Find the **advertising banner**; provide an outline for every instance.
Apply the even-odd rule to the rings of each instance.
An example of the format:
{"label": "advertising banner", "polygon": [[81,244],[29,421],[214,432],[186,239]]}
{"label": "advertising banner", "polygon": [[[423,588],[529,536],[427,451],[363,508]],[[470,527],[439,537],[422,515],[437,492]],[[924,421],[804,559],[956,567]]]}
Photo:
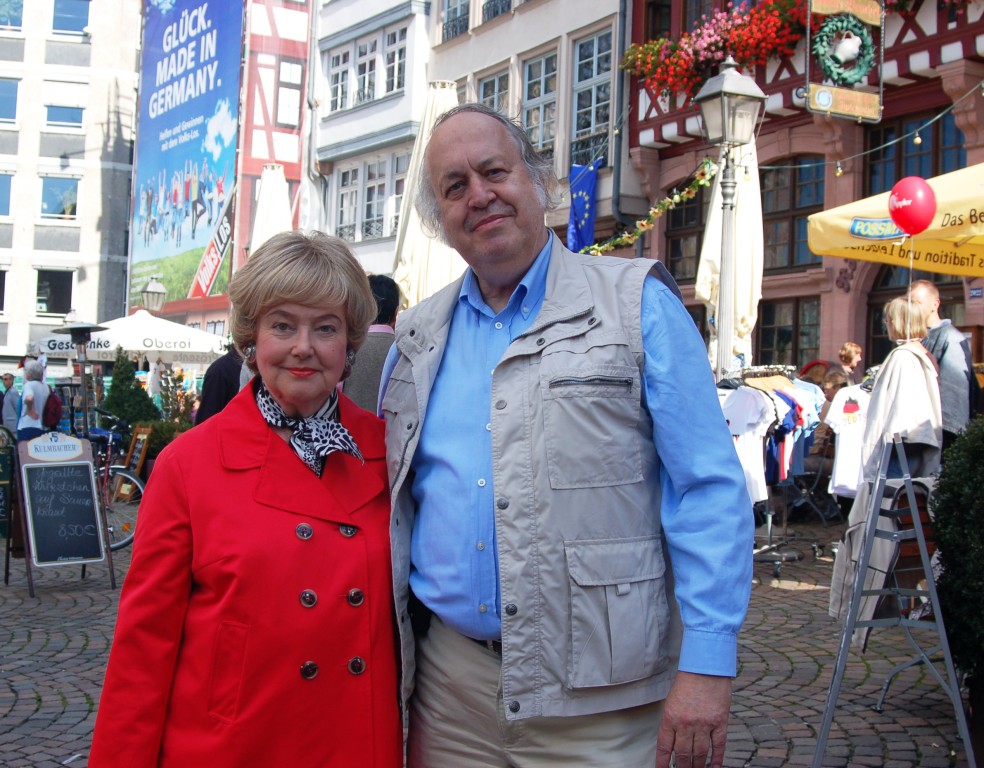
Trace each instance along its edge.
{"label": "advertising banner", "polygon": [[[144,0],[144,26],[140,68],[140,107],[137,130],[131,234],[130,304],[140,304],[139,290],[153,274],[166,286],[170,300],[203,295],[199,271],[206,248],[217,238],[223,240],[235,182],[243,31],[243,0]],[[210,294],[226,291],[229,271],[227,265],[215,264],[212,258],[207,286]]]}

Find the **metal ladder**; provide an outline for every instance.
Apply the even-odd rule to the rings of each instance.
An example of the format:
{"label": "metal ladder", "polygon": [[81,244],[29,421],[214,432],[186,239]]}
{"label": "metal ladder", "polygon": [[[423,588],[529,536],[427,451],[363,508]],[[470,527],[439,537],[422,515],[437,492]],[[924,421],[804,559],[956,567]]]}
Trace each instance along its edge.
{"label": "metal ladder", "polygon": [[[911,477],[900,434],[893,434],[891,442],[885,442],[876,482],[868,502],[862,555],[857,564],[847,618],[842,633],[834,671],[830,686],[812,763],[813,768],[821,768],[826,746],[833,721],[855,628],[900,626],[917,653],[915,657],[893,669],[885,682],[876,709],[880,710],[892,679],[903,669],[922,663],[936,678],[950,699],[957,718],[958,731],[970,766],[976,765],[959,686],[947,638],[928,549]],[[880,589],[864,589],[875,538],[897,543],[913,539],[917,541],[926,589],[905,589],[888,585]],[[883,513],[882,505],[887,483],[887,474],[893,448],[903,472],[903,480],[913,524],[912,529],[894,531],[878,529],[879,518]],[[897,618],[858,620],[862,597],[882,595],[910,598],[929,598],[934,610],[933,620],[913,619],[901,615]],[[938,632],[938,642],[930,648],[924,648],[909,630],[915,627]],[[942,652],[946,676],[939,671],[931,657]]]}

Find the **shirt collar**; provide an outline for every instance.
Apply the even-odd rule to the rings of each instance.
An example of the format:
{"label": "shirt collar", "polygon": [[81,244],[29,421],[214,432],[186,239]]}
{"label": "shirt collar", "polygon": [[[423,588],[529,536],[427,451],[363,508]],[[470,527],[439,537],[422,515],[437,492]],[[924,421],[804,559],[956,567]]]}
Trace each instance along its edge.
{"label": "shirt collar", "polygon": [[[548,239],[532,264],[515,289],[502,312],[514,312],[518,309],[524,319],[528,319],[530,314],[539,303],[545,294],[546,280],[554,238],[554,232],[548,228]],[[467,303],[475,310],[491,317],[496,315],[487,304],[482,296],[472,269],[468,267],[459,294],[458,303]]]}
{"label": "shirt collar", "polygon": [[367,333],[387,333],[395,336],[395,331],[390,325],[386,324],[373,324],[368,327]]}

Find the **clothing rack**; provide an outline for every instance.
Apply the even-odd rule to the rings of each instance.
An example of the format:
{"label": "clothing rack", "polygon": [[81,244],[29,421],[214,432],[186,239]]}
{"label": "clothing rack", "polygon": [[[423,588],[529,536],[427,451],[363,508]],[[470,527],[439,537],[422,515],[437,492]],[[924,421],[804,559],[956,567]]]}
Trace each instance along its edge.
{"label": "clothing rack", "polygon": [[[913,482],[900,435],[896,433],[884,446],[877,479],[867,504],[863,550],[856,566],[849,608],[840,643],[812,763],[813,768],[821,768],[854,632],[857,628],[900,627],[917,653],[915,657],[891,670],[875,708],[879,712],[892,679],[902,670],[922,663],[940,683],[954,707],[959,734],[963,742],[968,764],[975,765],[973,751],[957,678],[941,613],[934,575]],[[921,574],[926,584],[925,588],[903,588],[886,582],[885,588],[865,589],[875,539],[889,540],[898,546],[901,542],[915,540],[918,546]],[[877,597],[892,596],[901,603],[915,599],[928,599],[934,611],[933,620],[912,618],[902,612],[895,618],[858,619],[862,597]],[[884,509],[883,504],[888,483],[887,476],[893,449],[902,470],[902,479],[913,527],[897,530],[895,524],[889,530],[878,528],[879,518],[897,516],[901,509]],[[927,649],[912,635],[911,628],[920,628],[938,634],[937,642]],[[943,653],[944,676],[930,657]]]}

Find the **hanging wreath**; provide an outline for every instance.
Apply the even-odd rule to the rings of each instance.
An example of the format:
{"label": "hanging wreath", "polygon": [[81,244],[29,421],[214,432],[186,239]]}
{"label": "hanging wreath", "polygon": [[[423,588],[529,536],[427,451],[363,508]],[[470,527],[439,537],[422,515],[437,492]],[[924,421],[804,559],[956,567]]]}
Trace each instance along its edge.
{"label": "hanging wreath", "polygon": [[827,18],[819,28],[813,40],[812,52],[817,58],[825,76],[836,85],[852,86],[858,83],[867,75],[874,65],[875,51],[871,35],[866,25],[852,14],[844,13]]}

